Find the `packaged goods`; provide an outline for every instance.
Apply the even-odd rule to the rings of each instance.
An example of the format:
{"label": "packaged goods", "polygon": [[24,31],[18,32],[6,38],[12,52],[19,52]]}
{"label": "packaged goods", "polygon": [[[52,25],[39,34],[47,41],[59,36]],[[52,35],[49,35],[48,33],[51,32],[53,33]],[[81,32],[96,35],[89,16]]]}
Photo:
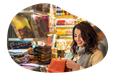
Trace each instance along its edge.
{"label": "packaged goods", "polygon": [[[46,27],[47,27],[43,18],[38,16],[39,15],[32,15],[31,19],[32,21],[31,20],[32,29],[36,38],[46,38],[47,40],[47,31]],[[37,17],[37,20],[34,19]],[[38,23],[35,22],[38,21]]]}
{"label": "packaged goods", "polygon": [[24,42],[16,41],[14,42],[12,42],[8,44],[9,48],[7,49],[22,49],[32,47],[31,42],[26,42],[22,41]]}
{"label": "packaged goods", "polygon": [[28,56],[27,55],[23,55],[25,54],[20,52],[15,53],[13,52],[9,52],[14,61],[19,64],[28,62],[29,60]]}
{"label": "packaged goods", "polygon": [[49,33],[49,16],[45,16],[43,15],[42,17],[45,23],[47,33],[48,31]]}
{"label": "packaged goods", "polygon": [[66,25],[74,25],[74,19],[69,18],[71,19],[66,19],[66,23],[65,21]]}
{"label": "packaged goods", "polygon": [[38,63],[41,64],[49,64],[52,58],[52,53],[51,46],[37,46],[35,49],[38,54]]}
{"label": "packaged goods", "polygon": [[20,39],[27,38],[34,38],[35,37],[29,23],[28,22],[28,21],[26,17],[16,15],[13,19],[11,23],[12,26],[15,32],[19,39],[20,37]]}
{"label": "packaged goods", "polygon": [[65,25],[66,22],[65,19],[57,19],[57,25]]}

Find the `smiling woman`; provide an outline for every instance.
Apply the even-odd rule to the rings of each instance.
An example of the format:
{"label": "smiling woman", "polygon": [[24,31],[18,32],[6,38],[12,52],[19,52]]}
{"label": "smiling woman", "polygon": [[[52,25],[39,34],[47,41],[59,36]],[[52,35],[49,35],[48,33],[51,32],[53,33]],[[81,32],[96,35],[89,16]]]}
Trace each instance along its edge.
{"label": "smiling woman", "polygon": [[[90,67],[96,64],[102,60],[103,59],[103,55],[101,51],[98,49],[97,50],[98,41],[96,32],[94,30],[90,24],[90,23],[85,22],[87,21],[82,21],[73,28],[73,42],[71,50],[67,56],[64,58],[69,60],[67,61],[66,65],[67,67],[73,70],[77,70]],[[73,66],[75,67],[72,67]]]}
{"label": "smiling woman", "polygon": [[80,47],[85,46],[85,51],[86,53],[89,49],[90,48],[96,48],[98,43],[97,35],[95,31],[94,31],[92,26],[90,25],[91,24],[85,21],[82,22],[76,25],[73,29],[73,40],[74,44],[72,48],[73,48],[75,52],[75,48],[74,48],[76,45]]}

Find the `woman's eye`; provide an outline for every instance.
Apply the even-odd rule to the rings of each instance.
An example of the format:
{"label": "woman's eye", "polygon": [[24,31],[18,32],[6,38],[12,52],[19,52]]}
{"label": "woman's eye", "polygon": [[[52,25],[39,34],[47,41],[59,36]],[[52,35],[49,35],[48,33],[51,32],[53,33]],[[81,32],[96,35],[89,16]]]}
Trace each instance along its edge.
{"label": "woman's eye", "polygon": [[74,37],[77,37],[75,34]]}
{"label": "woman's eye", "polygon": [[81,35],[78,37],[83,37]]}

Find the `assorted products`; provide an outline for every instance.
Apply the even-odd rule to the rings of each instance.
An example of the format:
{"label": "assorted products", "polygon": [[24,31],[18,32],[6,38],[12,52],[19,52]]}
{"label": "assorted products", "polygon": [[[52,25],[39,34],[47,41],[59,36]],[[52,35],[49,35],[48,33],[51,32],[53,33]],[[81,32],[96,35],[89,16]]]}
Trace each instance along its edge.
{"label": "assorted products", "polygon": [[70,49],[71,47],[72,39],[60,39],[56,40],[57,42],[56,41],[56,46],[58,50],[65,50],[66,51]]}
{"label": "assorted products", "polygon": [[49,33],[49,16],[42,15],[42,17],[45,23],[47,33],[48,31]]}
{"label": "assorted products", "polygon": [[27,63],[29,60],[29,55],[28,51],[22,52],[25,50],[9,50],[9,53],[12,59],[18,64]]}
{"label": "assorted products", "polygon": [[70,29],[57,29],[57,35],[72,35],[72,30]]}
{"label": "assorted products", "polygon": [[47,38],[47,32],[49,31],[48,24],[48,16],[44,16],[40,17],[37,15],[32,15],[31,19],[32,27],[33,32],[35,36],[35,38]]}
{"label": "assorted products", "polygon": [[38,63],[41,64],[50,64],[50,62],[52,58],[52,53],[51,46],[36,46],[35,50],[38,54]]}
{"label": "assorted products", "polygon": [[57,19],[57,25],[74,25],[74,19],[70,19],[72,18],[68,19]]}
{"label": "assorted products", "polygon": [[21,49],[28,48],[32,46],[31,43],[32,42],[11,42],[8,46],[8,50],[11,49]]}

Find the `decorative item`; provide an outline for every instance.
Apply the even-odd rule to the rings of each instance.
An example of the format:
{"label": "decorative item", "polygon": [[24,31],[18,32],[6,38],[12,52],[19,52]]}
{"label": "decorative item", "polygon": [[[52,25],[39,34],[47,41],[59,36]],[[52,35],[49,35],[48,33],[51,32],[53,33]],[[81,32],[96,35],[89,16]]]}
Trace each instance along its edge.
{"label": "decorative item", "polygon": [[15,32],[19,39],[20,37],[20,39],[27,38],[34,38],[34,35],[32,30],[30,26],[26,17],[16,15],[13,19],[11,23],[12,26]]}

